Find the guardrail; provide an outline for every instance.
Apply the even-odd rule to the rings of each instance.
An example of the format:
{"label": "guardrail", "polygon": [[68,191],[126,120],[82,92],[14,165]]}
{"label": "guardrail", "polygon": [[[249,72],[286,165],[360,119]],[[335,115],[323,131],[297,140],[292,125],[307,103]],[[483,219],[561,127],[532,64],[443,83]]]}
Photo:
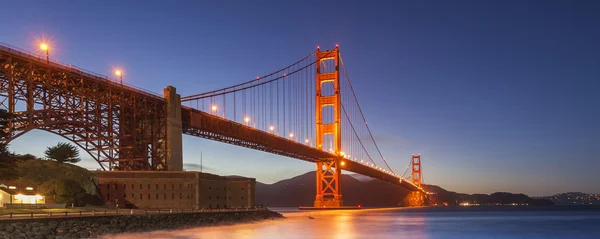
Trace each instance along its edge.
{"label": "guardrail", "polygon": [[201,213],[228,212],[239,212],[262,211],[268,210],[268,208],[243,208],[221,209],[210,209],[203,208],[199,209],[122,209],[100,210],[73,211],[53,212],[38,212],[16,213],[11,212],[4,214],[0,214],[0,220],[13,219],[22,219],[45,218],[54,218],[77,217],[104,216],[134,215],[172,214]]}

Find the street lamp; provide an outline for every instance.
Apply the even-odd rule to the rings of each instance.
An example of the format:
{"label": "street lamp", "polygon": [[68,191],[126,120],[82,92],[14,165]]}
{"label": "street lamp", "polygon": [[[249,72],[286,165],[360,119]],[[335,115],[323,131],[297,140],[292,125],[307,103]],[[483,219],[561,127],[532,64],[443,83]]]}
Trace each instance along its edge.
{"label": "street lamp", "polygon": [[246,116],[244,119],[244,121],[247,125],[249,123],[250,119],[250,118]]}
{"label": "street lamp", "polygon": [[214,113],[214,114],[218,116],[218,107],[215,105],[214,104],[211,108],[211,109]]}
{"label": "street lamp", "polygon": [[123,86],[123,79],[122,81],[123,77],[122,79],[123,75],[123,72],[120,70],[115,70],[115,74],[118,78],[119,76],[121,86]]}
{"label": "street lamp", "polygon": [[49,47],[47,43],[41,43],[40,45],[40,49],[44,51],[45,51],[47,60],[47,63],[49,63]]}

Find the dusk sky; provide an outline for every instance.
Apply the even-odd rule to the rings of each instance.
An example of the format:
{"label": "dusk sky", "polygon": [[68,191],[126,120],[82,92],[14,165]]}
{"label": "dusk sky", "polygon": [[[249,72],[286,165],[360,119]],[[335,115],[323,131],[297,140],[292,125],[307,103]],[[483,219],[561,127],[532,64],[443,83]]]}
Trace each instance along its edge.
{"label": "dusk sky", "polygon": [[[205,92],[243,82],[286,66],[309,54],[317,46],[333,48],[337,43],[370,126],[390,165],[396,172],[403,173],[413,153],[422,153],[424,183],[438,185],[449,190],[467,193],[518,192],[539,196],[571,191],[600,193],[600,25],[600,1],[230,1],[31,1],[4,1],[0,6],[0,42],[34,52],[43,36],[51,39],[51,58],[110,76],[114,67],[123,67],[127,84],[159,93],[168,85],[173,85],[182,96]],[[188,170],[197,170],[202,150],[204,171],[223,175],[244,175],[268,184],[316,169],[311,163],[184,135],[184,162]],[[44,149],[65,139],[37,129],[13,141],[10,146],[13,151],[43,156]],[[81,166],[91,169],[99,166],[83,151]]]}

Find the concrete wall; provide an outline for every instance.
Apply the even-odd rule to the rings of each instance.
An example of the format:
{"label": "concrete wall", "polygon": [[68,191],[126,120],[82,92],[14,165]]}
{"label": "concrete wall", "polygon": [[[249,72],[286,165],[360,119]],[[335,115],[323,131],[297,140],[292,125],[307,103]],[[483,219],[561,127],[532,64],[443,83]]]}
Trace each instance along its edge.
{"label": "concrete wall", "polygon": [[107,172],[92,172],[98,177],[101,196],[105,202],[116,207],[116,203],[121,208],[129,207],[138,208],[194,208],[196,205],[194,194],[195,192],[194,187],[196,183],[194,172],[164,172],[142,171],[135,172],[127,171],[109,171]]}
{"label": "concrete wall", "polygon": [[195,172],[151,171],[98,171],[93,172],[98,178],[101,196],[105,202],[116,207],[117,202],[120,208],[219,208],[246,208],[255,206],[255,179],[247,178],[229,178],[210,174]]}
{"label": "concrete wall", "polygon": [[169,86],[164,89],[164,97],[167,103],[167,151],[167,169],[171,171],[183,171],[183,163],[182,156],[183,158],[182,147],[182,127],[181,106],[181,102],[180,95],[176,93],[176,88]]}
{"label": "concrete wall", "polygon": [[226,195],[227,182],[222,178],[200,178],[199,181],[200,196],[199,199],[199,208],[226,208],[226,201],[227,193]]}
{"label": "concrete wall", "polygon": [[255,205],[255,180],[251,179],[250,180],[246,179],[228,179],[227,203],[228,207],[233,208],[244,207],[244,205]]}

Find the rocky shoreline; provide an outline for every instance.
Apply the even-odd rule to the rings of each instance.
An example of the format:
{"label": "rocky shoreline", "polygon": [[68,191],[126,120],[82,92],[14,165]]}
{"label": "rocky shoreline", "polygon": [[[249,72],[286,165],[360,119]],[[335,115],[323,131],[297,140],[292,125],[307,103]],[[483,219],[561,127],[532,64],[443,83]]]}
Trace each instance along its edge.
{"label": "rocky shoreline", "polygon": [[230,212],[198,213],[170,214],[132,215],[106,216],[74,217],[68,218],[50,218],[32,219],[10,220],[0,221],[0,238],[34,238],[38,239],[71,238],[95,238],[101,236],[106,236],[112,234],[142,232],[146,232],[160,230],[171,230],[205,226],[240,223],[269,219],[284,218],[279,212],[266,211]]}

